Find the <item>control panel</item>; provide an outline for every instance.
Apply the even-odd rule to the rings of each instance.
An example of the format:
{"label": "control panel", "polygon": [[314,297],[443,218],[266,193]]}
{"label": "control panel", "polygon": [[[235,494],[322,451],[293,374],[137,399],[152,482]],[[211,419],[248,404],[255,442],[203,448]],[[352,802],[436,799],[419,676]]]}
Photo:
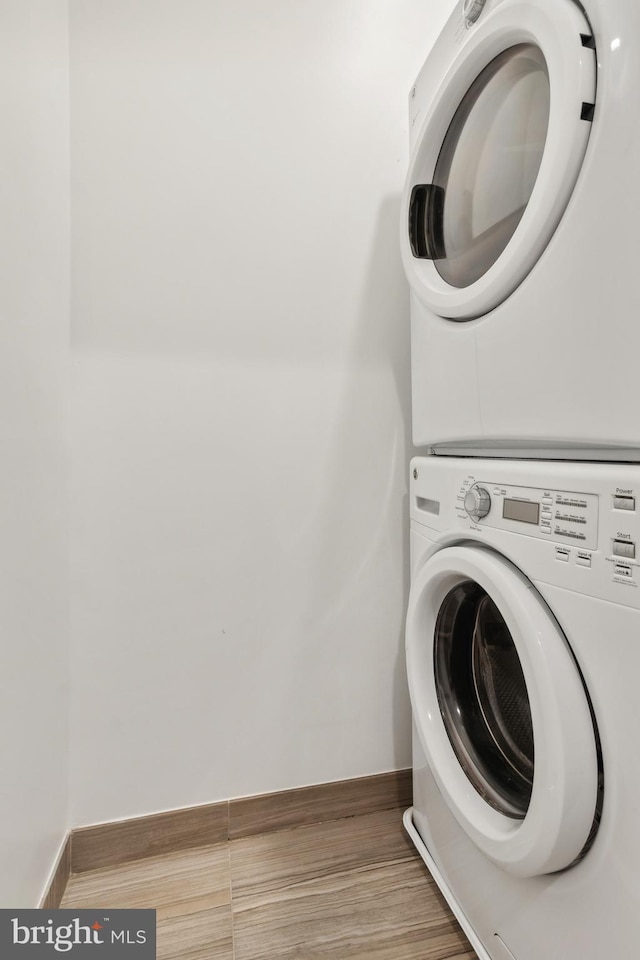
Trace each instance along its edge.
{"label": "control panel", "polygon": [[593,550],[597,548],[598,538],[598,509],[599,497],[595,494],[497,483],[488,481],[477,481],[467,478],[461,486],[458,497],[467,516],[496,528],[547,538],[564,544],[584,547]]}
{"label": "control panel", "polygon": [[423,536],[447,543],[469,538],[503,553],[531,579],[556,584],[576,592],[640,609],[640,464],[570,463],[561,462],[492,460],[478,458],[428,457],[412,461],[411,498],[411,519],[422,525]]}

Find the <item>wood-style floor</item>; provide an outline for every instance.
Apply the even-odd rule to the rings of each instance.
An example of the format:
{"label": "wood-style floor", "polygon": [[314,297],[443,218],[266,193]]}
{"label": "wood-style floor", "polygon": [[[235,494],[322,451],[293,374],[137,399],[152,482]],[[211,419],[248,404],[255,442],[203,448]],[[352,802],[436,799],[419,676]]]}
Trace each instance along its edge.
{"label": "wood-style floor", "polygon": [[157,909],[158,960],[349,960],[471,960],[475,955],[401,826],[402,811],[396,809],[281,830],[74,875],[69,880],[61,905],[65,908],[153,908]]}

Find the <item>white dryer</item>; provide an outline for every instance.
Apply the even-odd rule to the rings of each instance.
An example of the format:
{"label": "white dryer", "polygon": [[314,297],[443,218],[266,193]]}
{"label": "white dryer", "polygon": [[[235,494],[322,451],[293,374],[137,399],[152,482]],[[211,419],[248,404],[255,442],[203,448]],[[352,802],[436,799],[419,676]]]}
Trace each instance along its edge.
{"label": "white dryer", "polygon": [[640,125],[634,121],[636,94],[640,86],[640,4],[615,0],[459,0],[410,93],[411,158],[402,204],[400,248],[411,291],[412,335],[413,431],[415,445],[455,454],[520,449],[540,455],[609,460],[640,459],[640,421],[636,408],[637,355],[640,347],[637,216],[640,205]]}
{"label": "white dryer", "polygon": [[640,772],[638,685],[640,671],[640,466],[426,457],[413,460],[411,484],[411,587],[406,630],[407,666],[414,721],[414,806],[404,817],[409,832],[482,960],[598,960],[635,955],[640,907],[640,823],[637,812]]}

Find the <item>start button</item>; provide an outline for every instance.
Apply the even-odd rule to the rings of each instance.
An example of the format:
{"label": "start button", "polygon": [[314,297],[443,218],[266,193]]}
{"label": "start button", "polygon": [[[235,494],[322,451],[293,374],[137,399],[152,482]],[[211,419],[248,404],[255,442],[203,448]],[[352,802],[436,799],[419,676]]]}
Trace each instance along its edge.
{"label": "start button", "polygon": [[615,540],[613,542],[613,556],[622,557],[626,559],[635,559],[636,552],[635,551],[635,543],[631,541]]}

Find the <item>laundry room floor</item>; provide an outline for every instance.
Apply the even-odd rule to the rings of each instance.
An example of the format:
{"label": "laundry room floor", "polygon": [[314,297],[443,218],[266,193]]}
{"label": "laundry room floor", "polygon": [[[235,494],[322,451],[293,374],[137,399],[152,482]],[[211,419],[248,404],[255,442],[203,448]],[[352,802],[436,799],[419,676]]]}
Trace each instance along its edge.
{"label": "laundry room floor", "polygon": [[473,960],[475,955],[402,827],[402,810],[396,809],[286,829],[72,875],[61,903],[62,908],[155,908],[157,912],[158,960],[373,960]]}

